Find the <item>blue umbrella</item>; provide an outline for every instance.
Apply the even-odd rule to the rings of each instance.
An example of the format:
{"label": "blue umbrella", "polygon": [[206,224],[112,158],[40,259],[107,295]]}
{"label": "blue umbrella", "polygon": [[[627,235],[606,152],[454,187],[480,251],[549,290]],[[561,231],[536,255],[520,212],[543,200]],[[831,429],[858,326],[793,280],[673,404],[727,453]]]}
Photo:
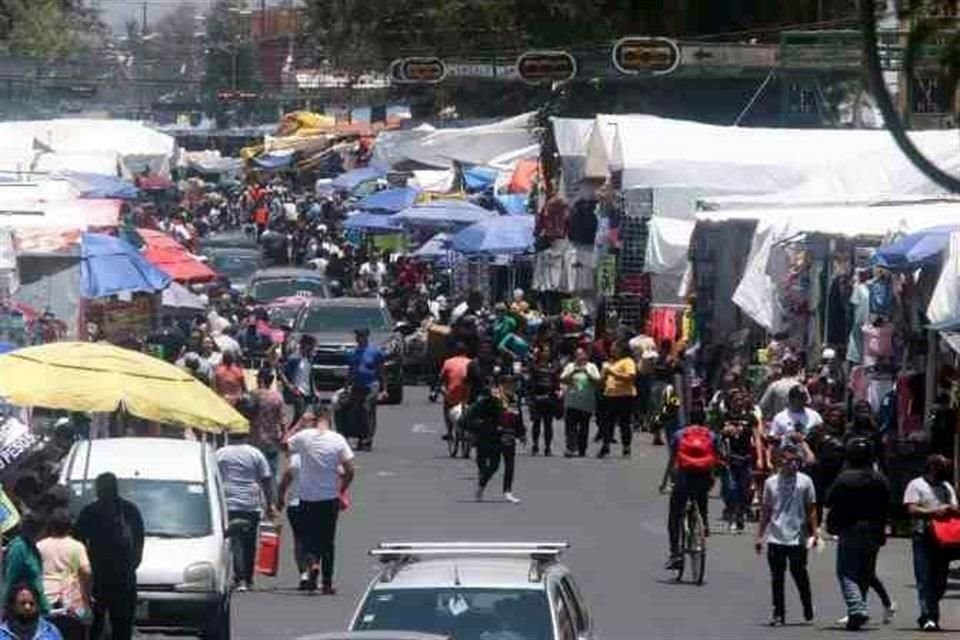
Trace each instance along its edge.
{"label": "blue umbrella", "polygon": [[412,187],[398,187],[400,188],[385,189],[372,194],[362,199],[355,205],[358,209],[370,211],[382,211],[394,213],[413,206],[420,191]]}
{"label": "blue umbrella", "polygon": [[148,292],[152,293],[163,290],[170,284],[172,278],[152,264],[132,245],[124,240],[104,234],[84,233],[82,237],[81,252],[81,291],[84,298],[95,298],[108,296],[123,292]]}
{"label": "blue umbrella", "polygon": [[348,171],[340,175],[333,180],[332,185],[335,190],[342,191],[352,191],[358,186],[363,183],[378,179],[386,175],[383,171],[374,167],[365,167]]}
{"label": "blue umbrella", "polygon": [[469,192],[481,191],[493,185],[496,181],[498,174],[497,170],[489,167],[479,166],[473,166],[463,171],[465,189]]}
{"label": "blue umbrella", "polygon": [[941,253],[948,247],[950,233],[960,231],[960,225],[954,224],[948,224],[929,228],[909,234],[890,244],[879,248],[874,255],[875,264],[893,269],[909,269],[937,262]]}
{"label": "blue umbrella", "polygon": [[388,214],[365,212],[359,212],[351,215],[344,221],[343,225],[344,229],[377,233],[393,233],[403,231],[403,227],[396,222],[394,215]]}
{"label": "blue umbrella", "polygon": [[429,239],[412,254],[415,257],[428,260],[446,258],[450,251],[450,242],[452,238],[450,234],[441,232],[436,234]]}
{"label": "blue umbrella", "polygon": [[481,221],[462,230],[453,237],[452,249],[467,254],[514,254],[527,252],[533,245],[535,217],[531,215],[518,215],[516,216],[500,216]]}
{"label": "blue umbrella", "polygon": [[402,211],[395,216],[396,221],[408,227],[431,229],[452,229],[461,228],[492,217],[496,217],[495,213],[467,201],[450,199],[448,200],[436,200],[431,202],[415,205]]}

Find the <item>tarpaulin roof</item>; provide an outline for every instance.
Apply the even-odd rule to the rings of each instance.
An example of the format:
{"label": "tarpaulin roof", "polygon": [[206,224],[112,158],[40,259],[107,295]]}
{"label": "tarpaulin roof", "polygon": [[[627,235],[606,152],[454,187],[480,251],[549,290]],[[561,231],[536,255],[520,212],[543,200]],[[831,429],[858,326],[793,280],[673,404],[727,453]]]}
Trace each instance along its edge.
{"label": "tarpaulin roof", "polygon": [[[871,236],[881,238],[889,234],[898,232],[905,233],[937,225],[956,216],[956,206],[950,203],[893,206],[849,207],[798,209],[781,209],[769,211],[758,222],[744,274],[732,297],[733,302],[757,323],[772,333],[778,333],[783,327],[783,311],[778,308],[778,287],[769,274],[769,264],[773,248],[787,240],[811,233],[850,237]],[[725,212],[702,212],[707,217],[720,213],[727,214],[749,213],[756,214],[756,210],[739,211],[732,210]]]}
{"label": "tarpaulin roof", "polygon": [[[960,232],[960,221],[951,224],[947,224],[921,230],[909,234],[892,243],[878,248],[874,255],[874,263],[893,269],[912,269],[923,265],[936,263],[948,245],[952,233]],[[960,210],[958,210],[958,218],[960,218]]]}
{"label": "tarpaulin roof", "polygon": [[144,258],[134,247],[124,240],[104,234],[84,233],[81,242],[81,291],[84,298],[99,298],[123,292],[158,292],[170,284],[171,278]]}
{"label": "tarpaulin roof", "polygon": [[494,196],[508,214],[515,215],[526,214],[527,210],[528,194],[499,194]]}
{"label": "tarpaulin roof", "polygon": [[74,342],[57,342],[20,349],[0,356],[0,395],[19,406],[31,406],[87,412],[110,412],[121,410],[151,421],[215,432],[223,430],[245,432],[250,428],[247,420],[214,391],[190,374],[172,364],[145,354],[104,343]]}
{"label": "tarpaulin roof", "polygon": [[380,211],[395,212],[400,211],[414,204],[421,190],[411,187],[399,187],[382,190],[374,193],[360,200],[355,206],[358,209],[370,211]]}
{"label": "tarpaulin roof", "polygon": [[66,179],[77,189],[81,198],[114,199],[136,199],[139,195],[139,190],[130,182],[115,176],[76,171],[60,171],[50,177]]}
{"label": "tarpaulin roof", "polygon": [[162,297],[162,306],[166,308],[177,309],[189,309],[203,311],[207,306],[202,298],[191,291],[181,284],[175,281],[171,281],[169,286],[163,290]]}
{"label": "tarpaulin roof", "polygon": [[446,257],[451,250],[450,243],[452,239],[452,234],[441,232],[434,235],[419,247],[412,255],[415,257],[425,259],[437,259]]}
{"label": "tarpaulin roof", "polygon": [[462,200],[446,199],[440,199],[429,202],[415,205],[402,211],[395,216],[395,220],[405,226],[422,228],[449,229],[466,226],[496,215],[495,213],[474,204]]}
{"label": "tarpaulin roof", "polygon": [[137,228],[136,232],[147,247],[154,248],[164,248],[176,250],[184,250],[183,246],[174,239],[173,237],[162,231],[146,228]]}
{"label": "tarpaulin roof", "polygon": [[274,152],[261,155],[253,159],[254,164],[262,168],[269,169],[277,169],[284,168],[290,165],[293,160],[293,153],[289,152]]}
{"label": "tarpaulin roof", "polygon": [[539,159],[535,158],[527,158],[519,161],[514,169],[507,187],[508,193],[527,193],[531,191],[536,181],[539,174]]}
{"label": "tarpaulin roof", "polygon": [[361,184],[384,177],[386,172],[375,167],[364,167],[348,171],[336,177],[332,183],[334,189],[341,191],[351,191]]}
{"label": "tarpaulin roof", "polygon": [[[797,186],[819,174],[864,161],[878,165],[902,158],[902,152],[887,131],[878,130],[752,128],[721,126],[649,116],[622,121],[615,126],[613,152],[608,163],[608,170],[622,170],[622,188],[684,186],[715,190],[719,193],[763,194],[786,190]],[[957,130],[938,130],[909,133],[923,148],[927,143],[951,149],[955,155],[960,134]]]}
{"label": "tarpaulin roof", "polygon": [[595,124],[595,119],[566,118],[552,117],[551,122],[558,153],[562,156],[569,156],[586,157],[589,140]]}
{"label": "tarpaulin roof", "polygon": [[960,329],[960,232],[955,232],[950,235],[949,241],[944,257],[942,270],[927,309],[927,316],[933,328],[944,330],[955,330]]}
{"label": "tarpaulin roof", "polygon": [[175,280],[179,282],[207,282],[217,278],[217,273],[204,263],[193,256],[183,248],[152,247],[148,246],[143,253],[144,257]]}
{"label": "tarpaulin roof", "polygon": [[84,173],[115,177],[119,174],[119,156],[114,150],[99,151],[90,151],[83,152],[48,152],[39,154],[34,163],[33,170],[40,173],[53,173],[61,171],[83,171]]}
{"label": "tarpaulin roof", "polygon": [[383,213],[365,212],[357,212],[347,217],[343,224],[344,229],[348,229],[359,230],[371,232],[394,232],[403,231],[403,227],[395,220],[395,215]]}
{"label": "tarpaulin roof", "polygon": [[454,235],[451,245],[454,250],[467,254],[513,254],[526,252],[532,247],[535,217],[531,215],[519,215],[515,216],[496,216],[477,222]]}

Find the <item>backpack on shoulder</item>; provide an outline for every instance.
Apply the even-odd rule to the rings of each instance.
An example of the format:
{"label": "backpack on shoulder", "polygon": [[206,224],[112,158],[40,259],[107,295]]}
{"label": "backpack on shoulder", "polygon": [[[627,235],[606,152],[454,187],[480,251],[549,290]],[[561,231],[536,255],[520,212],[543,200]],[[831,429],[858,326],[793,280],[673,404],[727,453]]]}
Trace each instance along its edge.
{"label": "backpack on shoulder", "polygon": [[688,471],[710,472],[717,463],[717,457],[713,441],[713,435],[708,427],[697,425],[685,427],[682,432],[677,447],[676,465],[678,469]]}

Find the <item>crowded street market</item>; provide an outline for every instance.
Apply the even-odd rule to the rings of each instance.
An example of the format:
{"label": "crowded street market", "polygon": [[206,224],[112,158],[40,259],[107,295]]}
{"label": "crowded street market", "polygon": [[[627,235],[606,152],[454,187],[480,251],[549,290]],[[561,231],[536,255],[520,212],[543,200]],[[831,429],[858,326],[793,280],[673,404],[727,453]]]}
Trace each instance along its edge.
{"label": "crowded street market", "polygon": [[[598,112],[585,117],[529,111],[478,122],[432,121],[406,113],[374,123],[346,121],[307,103],[214,149],[191,144],[200,131],[137,119],[69,116],[0,120],[0,525],[3,537],[1,638],[51,640],[189,634],[213,640],[308,637],[321,632],[382,632],[387,635],[330,635],[334,639],[568,640],[650,638],[816,637],[827,631],[869,630],[875,639],[960,631],[960,193],[929,176],[885,129],[733,126],[666,114]],[[955,127],[908,132],[912,148],[956,182],[960,176],[960,133]]]}

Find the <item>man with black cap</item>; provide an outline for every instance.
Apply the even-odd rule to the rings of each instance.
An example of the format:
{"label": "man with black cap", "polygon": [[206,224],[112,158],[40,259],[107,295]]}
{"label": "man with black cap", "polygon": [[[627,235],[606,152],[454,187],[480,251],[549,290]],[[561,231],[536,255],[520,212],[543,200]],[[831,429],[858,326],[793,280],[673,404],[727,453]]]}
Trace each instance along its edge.
{"label": "man with black cap", "polygon": [[886,478],[872,468],[873,450],[870,442],[863,438],[854,438],[846,444],[847,469],[840,474],[828,490],[825,505],[828,509],[827,530],[838,537],[836,571],[847,609],[845,625],[848,630],[859,630],[868,620],[866,593],[874,576],[878,550],[885,542],[885,529],[890,501],[890,491]]}
{"label": "man with black cap", "polygon": [[384,375],[384,356],[381,350],[369,342],[369,329],[365,327],[355,329],[357,346],[351,357],[348,377],[351,402],[356,409],[360,409],[353,414],[360,416],[358,449],[370,451],[376,430],[376,417],[377,403],[381,390],[385,390]]}

